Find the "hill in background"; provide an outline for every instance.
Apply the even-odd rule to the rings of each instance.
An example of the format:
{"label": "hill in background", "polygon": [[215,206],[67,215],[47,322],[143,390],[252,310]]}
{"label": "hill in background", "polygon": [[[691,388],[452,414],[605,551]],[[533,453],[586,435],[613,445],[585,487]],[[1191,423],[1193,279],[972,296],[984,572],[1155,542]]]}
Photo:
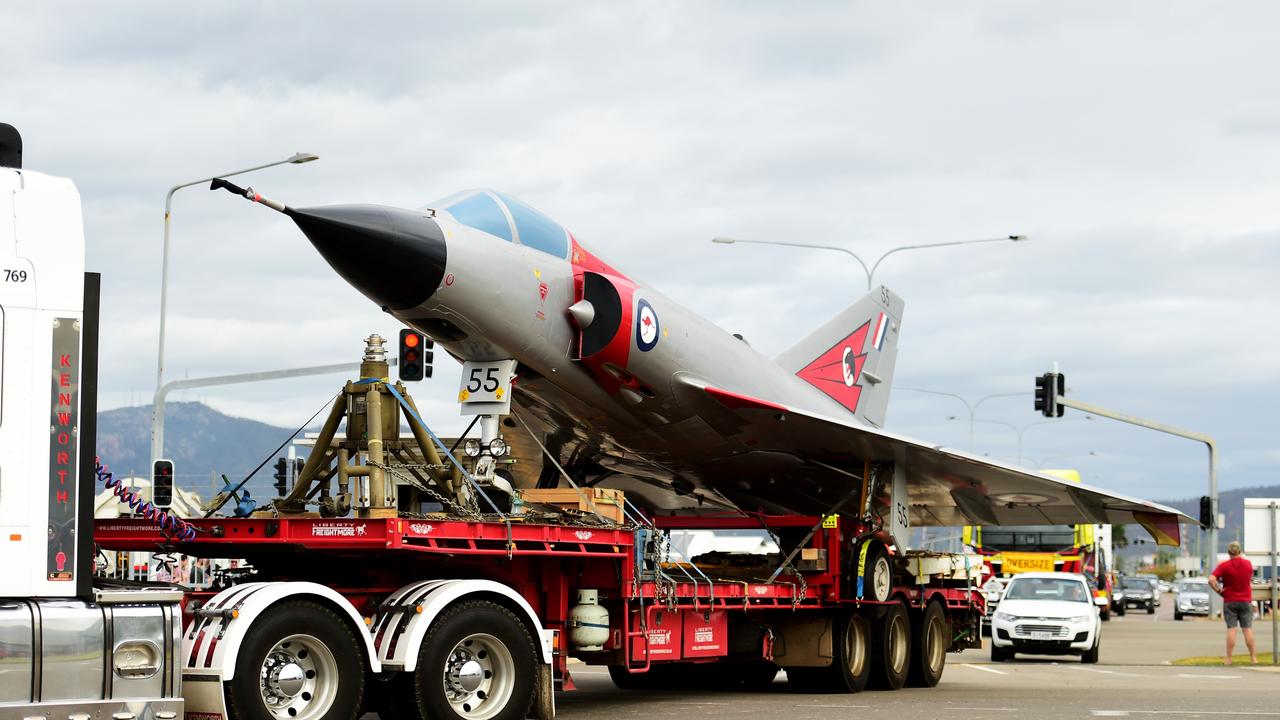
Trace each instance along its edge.
{"label": "hill in background", "polygon": [[[177,480],[181,487],[197,492],[206,499],[211,496],[211,488],[221,488],[220,474],[225,473],[236,483],[260,463],[289,436],[292,430],[247,419],[228,416],[199,402],[177,402],[166,404],[166,454],[174,461]],[[100,412],[98,418],[98,454],[114,473],[145,476],[149,474],[151,405],[121,408]],[[1245,497],[1280,497],[1280,485],[1220,491],[1220,511],[1226,514],[1226,526],[1220,533],[1220,552],[1224,552],[1228,542],[1239,538],[1242,531],[1243,501]],[[274,497],[272,485],[273,458],[247,485],[254,498],[264,501]],[[1150,536],[1136,524],[1128,529],[1130,545],[1125,554],[1152,552]],[[1182,511],[1192,518],[1198,517],[1199,497],[1186,499],[1156,501]],[[1195,548],[1193,528],[1186,536],[1184,547]]]}
{"label": "hill in background", "polygon": [[[221,488],[220,475],[225,473],[234,482],[240,481],[274,451],[294,431],[247,419],[229,416],[198,402],[166,403],[165,453],[174,462],[176,480],[180,487],[199,493],[205,500],[212,496],[211,488]],[[98,416],[97,454],[116,476],[148,476],[150,472],[150,440],[152,407],[147,405],[121,408],[100,412]],[[272,485],[274,455],[271,462],[254,476],[247,486],[254,498],[264,502],[275,495]]]}

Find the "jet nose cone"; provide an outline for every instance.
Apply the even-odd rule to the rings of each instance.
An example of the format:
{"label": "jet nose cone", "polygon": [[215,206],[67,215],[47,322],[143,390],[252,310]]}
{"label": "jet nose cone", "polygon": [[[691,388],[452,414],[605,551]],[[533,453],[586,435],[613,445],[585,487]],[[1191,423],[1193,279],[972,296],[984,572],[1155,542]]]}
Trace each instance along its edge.
{"label": "jet nose cone", "polygon": [[444,277],[447,253],[443,232],[435,221],[415,211],[377,205],[338,205],[288,210],[289,215],[331,266],[361,293],[386,309],[401,310],[412,308],[427,300],[436,290]]}

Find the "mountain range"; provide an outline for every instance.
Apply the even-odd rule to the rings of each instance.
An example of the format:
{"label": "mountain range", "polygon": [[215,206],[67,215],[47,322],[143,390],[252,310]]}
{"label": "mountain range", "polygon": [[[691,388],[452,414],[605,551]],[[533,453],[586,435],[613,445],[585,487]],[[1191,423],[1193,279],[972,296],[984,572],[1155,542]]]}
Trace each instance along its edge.
{"label": "mountain range", "polygon": [[[199,402],[177,402],[166,404],[165,450],[167,456],[174,461],[176,479],[180,486],[209,498],[213,489],[221,487],[220,475],[225,473],[234,482],[238,482],[266,459],[267,463],[247,485],[254,498],[264,501],[274,497],[273,481],[274,451],[294,431],[248,419],[229,416]],[[98,455],[116,474],[149,475],[151,405],[119,408],[100,412],[98,416]],[[1243,500],[1247,497],[1280,497],[1280,485],[1220,490],[1219,505],[1226,518],[1225,528],[1220,534],[1220,550],[1224,551],[1227,543],[1239,537],[1243,516]],[[1199,502],[1199,497],[1156,501],[1198,518]],[[1130,552],[1141,551],[1151,539],[1140,527],[1133,526],[1129,531]]]}
{"label": "mountain range", "polygon": [[[206,499],[223,486],[220,477],[224,473],[234,482],[239,482],[265,459],[270,460],[246,485],[254,498],[263,501],[274,496],[273,481],[274,451],[294,431],[248,419],[229,416],[199,402],[166,403],[165,424],[165,455],[174,462],[175,480],[180,487],[196,492]],[[150,448],[152,405],[112,409],[98,413],[97,454],[116,476],[148,476],[150,472]]]}

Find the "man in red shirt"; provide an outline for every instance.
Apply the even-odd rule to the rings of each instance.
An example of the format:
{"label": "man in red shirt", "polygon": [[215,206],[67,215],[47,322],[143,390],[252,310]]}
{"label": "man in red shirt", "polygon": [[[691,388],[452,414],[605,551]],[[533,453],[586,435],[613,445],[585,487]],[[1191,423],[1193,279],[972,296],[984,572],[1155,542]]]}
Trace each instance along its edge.
{"label": "man in red shirt", "polygon": [[1252,589],[1251,585],[1253,570],[1251,562],[1242,557],[1241,545],[1237,542],[1231,542],[1228,547],[1229,559],[1219,564],[1214,570],[1208,581],[1211,587],[1222,595],[1224,603],[1223,615],[1227,628],[1225,665],[1232,665],[1237,625],[1241,626],[1252,663],[1257,664],[1254,636],[1252,629]]}

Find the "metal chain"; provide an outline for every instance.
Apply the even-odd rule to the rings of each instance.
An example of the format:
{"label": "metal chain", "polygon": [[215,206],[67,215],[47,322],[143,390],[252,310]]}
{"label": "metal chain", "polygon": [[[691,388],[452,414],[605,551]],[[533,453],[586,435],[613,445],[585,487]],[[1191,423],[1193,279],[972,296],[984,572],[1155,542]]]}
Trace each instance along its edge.
{"label": "metal chain", "polygon": [[424,465],[398,465],[394,466],[386,464],[369,462],[369,465],[380,468],[394,476],[428,495],[446,507],[451,509],[460,516],[475,519],[482,519],[482,514],[475,508],[467,508],[452,500],[430,487],[418,481],[416,477],[406,471],[408,468],[425,469],[440,466]]}

